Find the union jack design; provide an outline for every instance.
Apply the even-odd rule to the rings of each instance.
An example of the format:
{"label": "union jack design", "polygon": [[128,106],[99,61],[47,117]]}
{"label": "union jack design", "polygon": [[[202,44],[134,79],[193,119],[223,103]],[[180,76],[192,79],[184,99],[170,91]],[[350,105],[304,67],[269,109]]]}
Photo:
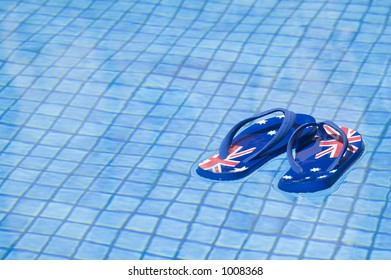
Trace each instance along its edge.
{"label": "union jack design", "polygon": [[[339,156],[341,152],[343,147],[342,138],[336,130],[326,124],[324,127],[327,133],[332,136],[336,137],[336,139],[330,140],[320,141],[320,147],[330,147],[323,151],[316,154],[315,159],[320,158],[330,153],[330,158],[335,158]],[[356,152],[358,148],[351,143],[360,142],[362,138],[360,135],[355,135],[356,131],[352,129],[344,127],[341,127],[342,131],[346,134],[349,143],[348,146],[348,150],[352,152]]]}
{"label": "union jack design", "polygon": [[234,160],[232,160],[251,153],[256,149],[255,147],[242,151],[240,150],[244,147],[240,146],[235,146],[237,145],[230,147],[229,154],[226,159],[221,159],[218,154],[216,154],[212,156],[208,159],[204,161],[199,164],[199,167],[205,170],[212,170],[212,172],[217,173],[221,173],[222,171],[222,167],[224,166],[229,167],[233,167],[237,166],[240,162],[241,161]]}

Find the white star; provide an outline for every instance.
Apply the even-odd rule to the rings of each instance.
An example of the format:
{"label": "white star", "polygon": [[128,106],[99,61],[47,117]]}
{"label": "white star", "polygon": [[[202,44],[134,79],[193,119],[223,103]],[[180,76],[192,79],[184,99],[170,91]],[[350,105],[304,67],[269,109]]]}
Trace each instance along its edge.
{"label": "white star", "polygon": [[277,133],[276,130],[271,130],[273,131],[269,131],[267,134],[271,136],[276,134]]}
{"label": "white star", "polygon": [[241,172],[248,169],[248,167],[244,166],[240,168],[234,168],[234,170],[229,171],[232,172],[234,173],[237,172]]}
{"label": "white star", "polygon": [[291,179],[294,177],[287,175],[283,176],[284,179]]}
{"label": "white star", "polygon": [[275,117],[281,119],[285,117],[285,115],[280,115]]}
{"label": "white star", "polygon": [[326,176],[328,175],[323,175],[316,178],[320,179],[328,177]]}
{"label": "white star", "polygon": [[316,172],[322,170],[319,168],[313,168],[309,170],[312,172]]}
{"label": "white star", "polygon": [[265,119],[261,120],[258,122],[256,123],[262,125],[267,123],[267,120],[263,120]]}
{"label": "white star", "polygon": [[305,177],[306,180],[307,178],[307,180],[311,178],[309,177]]}
{"label": "white star", "polygon": [[334,173],[338,170],[336,169],[332,170],[331,169],[330,173]]}

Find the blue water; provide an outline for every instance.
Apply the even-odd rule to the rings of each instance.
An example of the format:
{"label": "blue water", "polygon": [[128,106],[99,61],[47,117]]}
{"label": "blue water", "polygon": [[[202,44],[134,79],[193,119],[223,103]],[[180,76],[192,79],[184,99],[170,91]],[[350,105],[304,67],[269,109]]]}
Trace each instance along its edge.
{"label": "blue water", "polygon": [[[0,0],[0,259],[391,259],[390,151],[391,141],[390,119],[391,97],[391,25],[389,1],[351,0],[309,1],[245,0],[197,1],[187,0],[99,1],[77,0]],[[205,181],[193,176],[190,169],[206,155],[215,152],[222,138],[232,125],[244,118],[274,107],[283,107],[299,113],[311,114],[318,120],[331,120],[359,131],[366,141],[367,152],[342,181],[338,190],[320,202],[290,198],[275,191],[272,185],[288,167],[284,154],[245,181],[226,183]]]}

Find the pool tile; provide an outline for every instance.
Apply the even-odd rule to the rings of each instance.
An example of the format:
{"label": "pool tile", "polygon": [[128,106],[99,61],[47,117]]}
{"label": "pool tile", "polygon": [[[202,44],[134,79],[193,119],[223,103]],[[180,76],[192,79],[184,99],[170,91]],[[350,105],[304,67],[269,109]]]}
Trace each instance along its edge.
{"label": "pool tile", "polygon": [[263,205],[263,201],[261,199],[239,195],[240,196],[237,196],[232,209],[245,212],[253,214],[258,214],[261,209]]}
{"label": "pool tile", "polygon": [[364,247],[369,247],[373,242],[374,233],[362,230],[354,229],[349,229],[349,228],[344,231],[344,234],[342,238],[342,242],[347,245],[360,246]]}
{"label": "pool tile", "polygon": [[[32,185],[26,182],[15,181],[11,180],[6,180],[2,185],[0,189],[0,193],[4,195],[12,195],[16,196],[24,194],[31,186]],[[3,198],[6,199],[10,199],[10,197],[6,197],[8,198]],[[6,205],[7,205],[7,203],[3,204]]]}
{"label": "pool tile", "polygon": [[283,230],[283,234],[295,237],[303,238],[307,238],[311,235],[313,227],[314,227],[311,223],[299,221],[289,221],[285,226]]}
{"label": "pool tile", "polygon": [[38,215],[45,205],[45,203],[46,202],[29,199],[22,199],[18,201],[13,210],[14,213],[30,216],[34,216]]}
{"label": "pool tile", "polygon": [[30,232],[35,233],[50,235],[55,233],[60,226],[62,222],[61,220],[45,218],[37,218],[32,224],[29,230]]}
{"label": "pool tile", "polygon": [[335,244],[330,243],[314,241],[309,241],[309,242],[305,251],[304,255],[305,257],[323,259],[331,259],[336,248]]}
{"label": "pool tile", "polygon": [[253,250],[251,251],[259,252],[257,251],[265,252],[269,252],[273,247],[276,241],[276,237],[267,235],[256,234],[252,234],[248,239],[245,244],[244,249]]}
{"label": "pool tile", "polygon": [[230,228],[242,230],[251,230],[255,222],[256,218],[255,214],[250,214],[237,211],[233,211],[228,214],[228,215],[227,219],[225,223],[225,226]]}
{"label": "pool tile", "polygon": [[163,201],[147,199],[143,201],[139,208],[139,213],[142,214],[156,215],[160,215],[165,212],[169,205],[169,202],[167,201]]}
{"label": "pool tile", "polygon": [[119,195],[115,195],[109,199],[111,199],[106,209],[113,211],[124,211],[129,212],[133,211],[139,206],[141,202],[140,199],[132,197]]}
{"label": "pool tile", "polygon": [[294,255],[298,255],[303,251],[305,243],[305,240],[303,239],[294,238],[280,237],[277,242],[275,252],[279,254]]}
{"label": "pool tile", "polygon": [[189,231],[188,237],[187,237],[189,240],[201,242],[206,243],[212,243],[216,238],[218,234],[218,228],[216,227],[201,224],[197,223],[193,223]]}
{"label": "pool tile", "polygon": [[195,216],[197,211],[197,206],[192,204],[178,203],[173,203],[169,208],[167,212],[167,217],[173,218],[184,221],[188,221],[192,220]]}
{"label": "pool tile", "polygon": [[99,212],[98,210],[85,207],[83,207],[77,206],[73,208],[70,214],[68,219],[73,222],[83,223],[87,223],[88,224],[95,220],[96,216],[100,213]]}
{"label": "pool tile", "polygon": [[315,231],[314,229],[313,237],[315,240],[326,241],[334,241],[338,240],[338,239],[342,233],[342,230],[335,226],[333,226],[327,225],[319,224],[315,226]]}
{"label": "pool tile", "polygon": [[391,251],[387,250],[376,250],[376,249],[371,252],[370,259],[377,260],[386,260],[390,259],[390,255]]}
{"label": "pool tile", "polygon": [[193,242],[185,241],[187,242],[184,242],[180,249],[178,253],[178,257],[179,259],[192,260],[201,260],[205,259],[210,249],[210,247],[203,244],[201,244]]}
{"label": "pool tile", "polygon": [[130,214],[128,213],[112,211],[98,211],[86,208],[86,209],[81,208],[80,210],[75,213],[75,219],[80,213],[82,217],[84,213],[85,218],[83,219],[87,223],[91,223],[87,221],[92,221],[96,219],[96,225],[99,225],[107,227],[116,228],[121,228],[124,224],[128,218]]}
{"label": "pool tile", "polygon": [[237,256],[238,251],[234,249],[218,247],[213,247],[212,251],[211,251],[207,257],[207,259],[214,260],[230,260],[235,259],[236,254]]}
{"label": "pool tile", "polygon": [[143,252],[145,249],[150,238],[151,237],[147,234],[134,232],[125,230],[120,233],[114,244],[116,246],[124,249],[128,249],[136,251]]}
{"label": "pool tile", "polygon": [[[377,230],[379,223],[379,218],[365,215],[360,215],[354,214],[350,216],[350,217],[347,224],[349,227],[368,231],[373,231],[373,232]],[[382,220],[385,221],[386,219]]]}
{"label": "pool tile", "polygon": [[12,249],[9,253],[5,259],[8,260],[13,260],[28,259],[33,260],[37,258],[38,254],[39,253],[37,253],[26,251],[16,249]]}
{"label": "pool tile", "polygon": [[391,248],[391,239],[389,234],[387,233],[380,233],[376,235],[374,245],[375,248],[390,250]]}
{"label": "pool tile", "polygon": [[86,207],[96,208],[99,209],[105,205],[106,205],[109,200],[111,196],[108,194],[92,191],[86,191],[80,199],[79,205]]}
{"label": "pool tile", "polygon": [[79,242],[78,240],[54,236],[49,241],[47,245],[44,249],[43,252],[50,254],[57,255],[70,258],[69,257],[75,252]]}
{"label": "pool tile", "polygon": [[92,243],[87,241],[88,242],[83,242],[78,248],[76,253],[75,256],[76,259],[83,259],[92,260],[96,259],[98,260],[105,259],[105,257],[107,253],[109,248],[105,245]]}
{"label": "pool tile", "polygon": [[344,260],[350,260],[359,259],[364,260],[362,259],[367,259],[367,255],[368,253],[366,249],[360,248],[351,247],[341,246],[338,250],[335,256],[335,259]]}
{"label": "pool tile", "polygon": [[208,193],[207,193],[205,198],[204,200],[205,205],[216,206],[225,207],[223,208],[229,207],[233,199],[233,195],[231,194],[222,193],[214,192],[210,192]]}
{"label": "pool tile", "polygon": [[184,236],[188,229],[188,224],[184,222],[171,219],[162,219],[159,223],[159,224],[156,230],[156,233],[162,236],[163,236],[180,239]]}
{"label": "pool tile", "polygon": [[226,216],[226,211],[222,209],[209,207],[210,206],[202,206],[200,209],[195,221],[211,225],[220,226]]}
{"label": "pool tile", "polygon": [[345,224],[348,218],[348,213],[339,211],[330,210],[324,209],[321,213],[319,220],[320,222],[333,225],[337,225],[341,226]]}
{"label": "pool tile", "polygon": [[31,223],[33,219],[29,216],[25,216],[16,214],[7,214],[0,222],[1,228],[3,229],[16,231],[23,232],[26,230]]}
{"label": "pool tile", "polygon": [[175,254],[178,249],[179,245],[179,240],[176,240],[163,237],[159,236],[153,236],[151,240],[150,244],[146,251],[146,252],[160,256],[172,258]]}
{"label": "pool tile", "polygon": [[262,216],[260,216],[255,227],[255,232],[259,232],[263,233],[274,234],[280,233],[284,226],[286,222],[284,219],[276,217]]}
{"label": "pool tile", "polygon": [[275,201],[266,201],[262,212],[263,215],[267,215],[277,217],[286,217],[290,211],[292,207],[290,204],[277,202]]}
{"label": "pool tile", "polygon": [[199,203],[205,194],[205,192],[203,191],[192,189],[185,189],[181,190],[178,196],[178,201],[186,203]]}
{"label": "pool tile", "polygon": [[[1,244],[0,242],[1,247],[5,248],[9,248],[13,246],[17,241],[21,235],[22,234],[14,231],[4,230],[0,230],[0,233],[2,237]],[[4,250],[3,252],[4,256],[6,254],[6,250]]]}
{"label": "pool tile", "polygon": [[102,244],[110,245],[113,241],[115,238],[117,234],[117,230],[109,228],[99,226],[95,226],[90,229],[89,230],[87,234],[85,239],[92,242]]}
{"label": "pool tile", "polygon": [[219,246],[233,248],[240,248],[244,245],[243,244],[247,237],[247,235],[245,232],[237,231],[229,229],[225,229],[223,228],[220,232],[215,245]]}
{"label": "pool tile", "polygon": [[88,226],[84,224],[75,223],[71,222],[65,222],[65,223],[61,225],[61,226],[57,231],[56,235],[66,237],[75,239],[79,239],[83,237],[85,234],[88,228]]}
{"label": "pool tile", "polygon": [[49,237],[45,235],[35,234],[31,233],[27,233],[23,235],[23,237],[16,243],[15,248],[23,250],[27,250],[36,252],[40,252],[47,243],[49,239]]}
{"label": "pool tile", "polygon": [[113,247],[108,255],[107,259],[116,260],[121,260],[130,259],[128,260],[135,259],[140,259],[141,257],[141,253],[123,249]]}

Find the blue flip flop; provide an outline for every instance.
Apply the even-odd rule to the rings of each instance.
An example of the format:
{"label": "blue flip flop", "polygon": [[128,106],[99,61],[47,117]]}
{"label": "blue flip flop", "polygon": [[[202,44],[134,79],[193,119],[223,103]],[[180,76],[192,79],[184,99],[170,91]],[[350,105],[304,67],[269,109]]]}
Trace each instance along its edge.
{"label": "blue flip flop", "polygon": [[[308,123],[303,125],[296,130],[291,137],[287,146],[287,156],[291,167],[281,179],[278,184],[278,188],[284,192],[295,193],[311,193],[329,189],[363,153],[365,148],[362,136],[355,130],[345,127],[340,127],[330,121],[325,121],[320,123]],[[316,135],[308,144],[297,146],[301,140],[301,134],[310,127],[317,127]],[[296,159],[293,155],[292,149],[296,147]]]}
{"label": "blue flip flop", "polygon": [[[285,152],[288,141],[295,130],[300,126],[309,122],[315,122],[314,117],[304,114],[296,114],[288,110],[281,108],[276,108],[261,113],[241,121],[230,130],[223,140],[219,149],[219,153],[213,155],[199,164],[195,171],[199,176],[214,180],[236,180],[245,177],[253,172],[271,159]],[[260,120],[252,124],[246,128],[236,136],[240,129],[251,122],[276,112],[282,112],[283,114],[278,116]],[[303,138],[308,139],[312,139],[308,135],[308,129],[303,134]]]}

